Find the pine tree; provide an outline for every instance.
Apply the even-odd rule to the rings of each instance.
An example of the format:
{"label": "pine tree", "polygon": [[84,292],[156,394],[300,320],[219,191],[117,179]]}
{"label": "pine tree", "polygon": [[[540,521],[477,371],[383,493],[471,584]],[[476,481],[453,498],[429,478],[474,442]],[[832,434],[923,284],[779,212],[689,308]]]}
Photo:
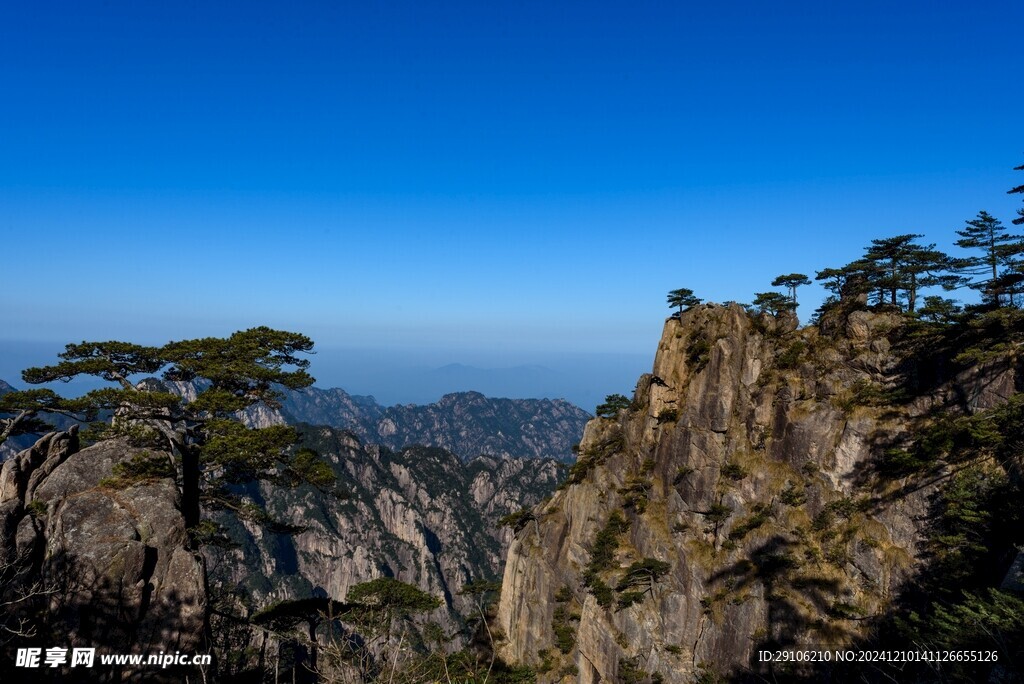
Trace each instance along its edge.
{"label": "pine tree", "polygon": [[799,286],[808,285],[812,282],[805,274],[795,273],[785,275],[781,275],[774,279],[772,283],[772,287],[787,287],[790,299],[795,309],[797,302],[796,290]]}
{"label": "pine tree", "polygon": [[95,412],[90,410],[86,402],[63,398],[48,388],[22,391],[13,391],[0,396],[0,445],[11,437],[24,434],[41,434],[52,430],[56,427],[42,417],[48,414],[62,415],[76,421],[83,422],[95,419]]}
{"label": "pine tree", "polygon": [[766,292],[764,293],[756,293],[753,307],[763,313],[768,313],[773,316],[777,316],[781,313],[794,310],[796,306],[788,296],[775,292]]}
{"label": "pine tree", "polygon": [[[96,390],[74,400],[24,393],[3,405],[4,412],[72,409],[81,415],[113,411],[112,430],[145,430],[165,444],[181,487],[182,509],[188,527],[199,525],[201,505],[232,508],[259,521],[261,515],[242,503],[230,486],[259,479],[290,485],[305,481],[322,486],[334,481],[331,469],[310,450],[292,450],[297,434],[287,425],[252,430],[239,423],[237,413],[257,404],[276,406],[280,395],[276,388],[300,389],[309,386],[314,380],[306,371],[309,361],[296,355],[311,352],[314,343],[303,335],[261,327],[235,333],[227,338],[206,338],[173,342],[158,348],[117,341],[68,344],[55,365],[23,371],[23,379],[30,384],[65,381],[84,375],[99,378],[115,385]],[[132,376],[158,374],[166,381],[195,383],[199,390],[192,400],[170,391],[158,382],[132,383]]]}
{"label": "pine tree", "polygon": [[629,408],[631,401],[625,396],[618,393],[607,395],[604,402],[596,407],[595,413],[598,417],[605,418],[615,418],[621,410]]}
{"label": "pine tree", "polygon": [[906,311],[913,313],[921,289],[934,286],[941,286],[947,289],[954,289],[961,281],[957,276],[946,273],[951,267],[950,257],[935,249],[935,244],[923,245],[917,244],[915,240],[924,236],[917,234],[904,234],[888,238],[872,240],[865,254],[865,259],[875,266],[874,285],[888,295],[890,304],[895,307],[901,307],[900,294],[906,299]]}
{"label": "pine tree", "polygon": [[[998,307],[1005,303],[1012,305],[1013,295],[1012,290],[1021,255],[1024,254],[1024,236],[1007,234],[1007,229],[999,220],[984,211],[980,211],[975,219],[967,221],[965,229],[956,231],[961,238],[955,244],[961,248],[981,250],[982,254],[958,260],[956,264],[957,271],[966,276],[974,276],[985,275],[990,277],[969,284],[971,288],[982,291],[984,297]],[[1008,300],[1003,300],[1004,293]]]}
{"label": "pine tree", "polygon": [[692,289],[683,288],[674,290],[668,292],[667,302],[670,307],[678,307],[679,311],[680,316],[684,308],[689,308],[700,303],[702,299],[695,297]]}

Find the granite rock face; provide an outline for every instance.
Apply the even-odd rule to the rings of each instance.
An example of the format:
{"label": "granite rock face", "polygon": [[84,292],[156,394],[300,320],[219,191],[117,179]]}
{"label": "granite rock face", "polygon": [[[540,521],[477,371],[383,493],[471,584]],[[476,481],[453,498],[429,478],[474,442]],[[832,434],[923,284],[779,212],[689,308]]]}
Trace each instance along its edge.
{"label": "granite rock face", "polygon": [[339,492],[329,493],[306,486],[292,489],[256,484],[246,494],[263,504],[275,521],[303,528],[294,534],[273,531],[224,514],[215,517],[239,546],[226,550],[210,549],[211,581],[238,588],[249,610],[257,611],[274,602],[318,596],[344,600],[351,586],[387,575],[411,584],[445,601],[443,623],[454,628],[471,609],[467,599],[458,593],[470,580],[499,578],[511,531],[496,524],[503,515],[535,504],[554,491],[566,468],[552,459],[521,459],[481,457],[466,462],[440,448],[413,447],[397,452],[360,442],[353,433],[326,427],[302,428],[303,445],[316,449],[335,471]]}
{"label": "granite rock face", "polygon": [[508,661],[538,667],[542,681],[602,682],[628,675],[638,682],[658,674],[667,682],[690,682],[705,668],[723,672],[752,666],[752,653],[766,645],[843,645],[860,636],[861,618],[881,611],[910,576],[922,553],[919,545],[931,487],[902,487],[898,480],[880,489],[872,478],[880,452],[906,435],[918,419],[934,410],[969,413],[999,404],[1021,381],[1013,367],[975,368],[896,405],[864,399],[900,389],[899,360],[887,339],[898,320],[890,315],[858,311],[841,323],[796,329],[791,320],[749,316],[740,306],[703,305],[666,322],[652,373],[639,379],[631,407],[613,418],[596,418],[586,426],[578,460],[565,487],[534,510],[537,524],[524,526],[510,545],[496,622],[505,639],[499,652]]}
{"label": "granite rock face", "polygon": [[[38,637],[48,637],[52,645],[95,646],[102,652],[198,652],[203,647],[207,604],[203,561],[186,547],[187,538],[176,485],[170,478],[156,478],[116,487],[109,484],[116,465],[145,453],[120,440],[108,440],[79,451],[76,428],[50,434],[5,463],[0,474],[0,561],[19,570],[16,580],[42,591],[44,621],[33,626]],[[111,671],[110,676],[136,677],[141,673]]]}

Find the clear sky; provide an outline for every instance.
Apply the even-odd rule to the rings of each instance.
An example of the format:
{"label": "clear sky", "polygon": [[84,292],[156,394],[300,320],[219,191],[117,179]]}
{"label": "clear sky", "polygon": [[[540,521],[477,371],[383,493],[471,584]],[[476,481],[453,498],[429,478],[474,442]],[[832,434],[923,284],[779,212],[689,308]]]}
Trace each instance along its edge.
{"label": "clear sky", "polygon": [[[107,2],[11,2],[0,7],[0,344],[49,344],[94,337],[149,341],[218,334],[262,324],[305,332],[318,341],[322,383],[374,393],[372,378],[352,388],[344,369],[424,367],[463,362],[491,369],[537,363],[561,372],[557,359],[617,359],[615,375],[593,360],[586,396],[629,390],[620,380],[648,369],[664,319],[666,291],[689,286],[705,299],[749,301],[779,273],[816,270],[852,261],[872,238],[917,231],[948,248],[957,228],[983,208],[1008,222],[1021,202],[1005,191],[1024,180],[1024,107],[1023,2],[659,2]],[[821,292],[807,287],[804,319]],[[0,377],[15,379],[0,360]]]}

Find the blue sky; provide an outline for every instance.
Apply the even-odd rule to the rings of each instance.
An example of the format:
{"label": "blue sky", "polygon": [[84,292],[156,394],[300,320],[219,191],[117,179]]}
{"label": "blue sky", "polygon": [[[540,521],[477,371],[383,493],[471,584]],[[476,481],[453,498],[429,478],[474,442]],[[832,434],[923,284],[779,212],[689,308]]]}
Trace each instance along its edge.
{"label": "blue sky", "polygon": [[[88,337],[149,341],[222,334],[261,323],[308,333],[321,348],[322,383],[374,393],[372,366],[390,398],[401,401],[401,369],[465,363],[494,368],[590,359],[590,372],[566,373],[564,396],[589,397],[626,389],[622,380],[648,369],[664,317],[666,291],[688,286],[707,299],[748,301],[780,273],[848,263],[873,238],[915,231],[948,248],[961,224],[983,208],[1008,222],[1021,202],[1004,192],[1024,179],[1011,168],[1024,162],[1024,92],[1020,87],[1024,3],[996,1],[973,8],[962,2],[845,3],[553,3],[549,2],[235,3],[6,3],[0,11],[0,226],[3,236],[0,347],[31,342],[49,354],[52,344]],[[366,376],[355,388],[346,379],[358,367]],[[809,287],[804,301],[820,299],[821,291]]]}

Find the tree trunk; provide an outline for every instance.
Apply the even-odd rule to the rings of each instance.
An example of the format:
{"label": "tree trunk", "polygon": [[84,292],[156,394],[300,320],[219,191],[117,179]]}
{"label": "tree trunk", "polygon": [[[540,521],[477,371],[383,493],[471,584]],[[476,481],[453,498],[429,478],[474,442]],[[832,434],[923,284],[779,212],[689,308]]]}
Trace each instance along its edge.
{"label": "tree trunk", "polygon": [[34,413],[27,410],[23,410],[15,417],[10,419],[6,424],[0,423],[0,424],[4,425],[3,430],[0,434],[0,444],[4,443],[21,423],[25,419],[34,415]]}
{"label": "tree trunk", "polygon": [[319,671],[317,670],[318,660],[318,643],[316,633],[317,621],[309,620],[308,625],[309,629],[308,631],[310,643],[310,668],[314,673]]}
{"label": "tree trunk", "polygon": [[200,521],[200,474],[199,451],[198,447],[194,445],[186,445],[181,448],[182,466],[182,511],[187,528],[195,527]]}

